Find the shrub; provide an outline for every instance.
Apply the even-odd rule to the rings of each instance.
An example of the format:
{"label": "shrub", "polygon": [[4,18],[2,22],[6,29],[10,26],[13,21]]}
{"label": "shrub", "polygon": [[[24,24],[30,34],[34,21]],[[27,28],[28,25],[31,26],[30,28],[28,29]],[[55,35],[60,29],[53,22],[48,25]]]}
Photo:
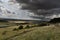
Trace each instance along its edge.
{"label": "shrub", "polygon": [[14,27],[13,31],[17,31],[19,29],[15,28]]}
{"label": "shrub", "polygon": [[24,28],[29,28],[32,27],[28,25]]}
{"label": "shrub", "polygon": [[18,29],[23,29],[23,28],[22,24],[21,27],[20,25]]}

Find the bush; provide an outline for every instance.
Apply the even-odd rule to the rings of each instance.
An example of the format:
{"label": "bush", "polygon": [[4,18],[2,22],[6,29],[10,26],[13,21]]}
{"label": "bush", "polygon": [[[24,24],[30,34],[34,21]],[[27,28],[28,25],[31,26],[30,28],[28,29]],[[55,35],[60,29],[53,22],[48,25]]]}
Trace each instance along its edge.
{"label": "bush", "polygon": [[28,25],[24,28],[29,28],[32,27]]}
{"label": "bush", "polygon": [[14,27],[13,31],[17,31],[19,29],[15,28]]}
{"label": "bush", "polygon": [[22,24],[21,27],[20,25],[18,29],[23,29],[23,28]]}

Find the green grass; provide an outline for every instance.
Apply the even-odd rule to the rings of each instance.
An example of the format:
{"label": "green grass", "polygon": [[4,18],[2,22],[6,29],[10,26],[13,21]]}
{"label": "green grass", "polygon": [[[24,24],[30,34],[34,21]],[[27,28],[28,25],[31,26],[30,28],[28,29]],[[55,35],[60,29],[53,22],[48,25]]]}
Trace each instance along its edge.
{"label": "green grass", "polygon": [[[22,29],[17,31],[13,31],[14,28],[18,28],[18,26],[13,26],[5,28],[0,28],[0,40],[60,40],[60,27],[49,26],[39,27],[35,27],[27,29]],[[3,34],[6,30],[6,34],[3,35],[2,32]]]}

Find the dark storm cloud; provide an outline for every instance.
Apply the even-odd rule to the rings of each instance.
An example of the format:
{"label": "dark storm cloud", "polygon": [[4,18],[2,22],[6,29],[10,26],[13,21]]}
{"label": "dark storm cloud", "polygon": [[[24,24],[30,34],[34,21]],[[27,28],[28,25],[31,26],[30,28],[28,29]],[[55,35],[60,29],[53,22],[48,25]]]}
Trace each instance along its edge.
{"label": "dark storm cloud", "polygon": [[50,9],[60,7],[60,0],[15,0],[19,2],[19,3],[23,3],[27,4],[26,9],[35,9],[33,10],[38,9]]}
{"label": "dark storm cloud", "polygon": [[[44,18],[50,16],[48,17],[55,15],[59,15],[60,14],[59,10],[60,12],[60,0],[15,0],[18,2],[22,4],[26,4],[27,5],[22,5],[22,9],[30,10],[32,12],[36,15],[41,16],[42,14],[43,17],[42,18]],[[42,17],[38,17],[39,18],[40,18]],[[36,17],[36,18],[37,18],[37,17]]]}

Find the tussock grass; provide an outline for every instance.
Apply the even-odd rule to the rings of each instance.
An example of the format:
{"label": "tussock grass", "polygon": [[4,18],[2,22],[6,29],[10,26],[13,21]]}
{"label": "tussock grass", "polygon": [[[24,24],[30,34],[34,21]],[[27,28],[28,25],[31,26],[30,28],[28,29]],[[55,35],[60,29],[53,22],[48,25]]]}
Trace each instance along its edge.
{"label": "tussock grass", "polygon": [[[11,31],[15,28],[19,28],[17,26],[15,27],[2,28],[0,30],[0,40],[6,40],[4,39],[11,40],[60,40],[60,27],[54,26],[51,25],[51,26],[38,27],[35,27],[27,29],[22,29],[18,31]],[[5,35],[3,35],[1,34],[5,31],[7,31]],[[30,30],[31,30],[31,31],[30,32]]]}

